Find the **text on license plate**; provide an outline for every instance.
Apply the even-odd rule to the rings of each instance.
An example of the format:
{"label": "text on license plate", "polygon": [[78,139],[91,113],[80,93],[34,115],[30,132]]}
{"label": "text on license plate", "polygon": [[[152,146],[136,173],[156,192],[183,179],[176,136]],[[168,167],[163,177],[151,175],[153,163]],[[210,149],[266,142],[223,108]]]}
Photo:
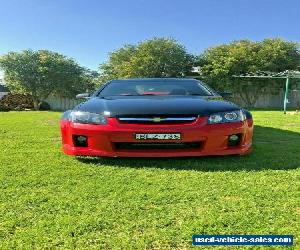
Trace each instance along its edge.
{"label": "text on license plate", "polygon": [[167,134],[159,133],[136,133],[135,135],[135,139],[140,140],[180,140],[181,138],[181,134],[179,133],[165,133]]}

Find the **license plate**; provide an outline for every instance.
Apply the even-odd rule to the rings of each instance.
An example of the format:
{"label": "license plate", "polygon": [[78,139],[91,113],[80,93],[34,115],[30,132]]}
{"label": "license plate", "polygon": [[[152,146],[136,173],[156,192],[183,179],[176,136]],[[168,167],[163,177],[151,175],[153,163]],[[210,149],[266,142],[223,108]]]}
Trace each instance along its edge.
{"label": "license plate", "polygon": [[181,134],[179,133],[169,133],[165,134],[161,133],[138,133],[136,134],[135,135],[135,139],[138,140],[180,140],[181,138]]}

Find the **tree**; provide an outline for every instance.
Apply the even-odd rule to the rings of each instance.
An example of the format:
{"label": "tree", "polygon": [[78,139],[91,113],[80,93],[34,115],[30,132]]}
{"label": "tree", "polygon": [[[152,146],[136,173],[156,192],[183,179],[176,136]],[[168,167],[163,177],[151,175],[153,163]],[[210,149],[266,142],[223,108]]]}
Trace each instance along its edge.
{"label": "tree", "polygon": [[112,79],[121,78],[144,77],[175,77],[182,76],[191,69],[193,61],[193,57],[187,53],[185,47],[177,43],[175,39],[158,38],[147,40],[136,45],[127,45],[111,53],[108,61],[100,66],[101,73],[99,79],[100,83]]}
{"label": "tree", "polygon": [[241,40],[207,49],[203,54],[198,57],[197,65],[201,66],[201,74],[204,80],[205,80],[216,88],[221,90],[228,89],[232,90],[240,96],[247,106],[253,106],[258,97],[263,93],[277,91],[282,87],[282,81],[278,80],[244,79],[232,78],[232,75],[236,75],[247,72],[266,71],[280,72],[286,70],[293,70],[298,68],[300,64],[300,55],[298,51],[298,44],[293,42],[285,41],[281,39],[266,39],[260,42],[254,42],[247,40]]}
{"label": "tree", "polygon": [[73,59],[68,58],[63,55],[53,52],[45,50],[34,51],[30,50],[25,50],[21,52],[11,52],[1,57],[0,58],[0,67],[4,70],[5,80],[11,91],[31,94],[34,102],[34,108],[38,110],[40,101],[44,100],[51,94],[57,94],[64,97],[72,96],[77,93],[84,90],[86,88],[85,83],[88,77],[87,71],[76,63]]}
{"label": "tree", "polygon": [[100,74],[98,80],[101,83],[107,82],[108,80],[120,78],[128,78],[132,75],[131,68],[131,60],[133,57],[136,51],[136,47],[132,45],[125,45],[125,46],[111,53],[110,54],[108,62],[101,65],[100,66]]}

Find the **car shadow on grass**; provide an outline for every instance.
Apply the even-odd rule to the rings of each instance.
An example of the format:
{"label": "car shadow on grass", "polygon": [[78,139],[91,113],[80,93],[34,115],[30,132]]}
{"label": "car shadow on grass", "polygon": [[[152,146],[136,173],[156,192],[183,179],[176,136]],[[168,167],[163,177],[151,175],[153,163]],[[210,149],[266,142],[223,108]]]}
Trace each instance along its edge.
{"label": "car shadow on grass", "polygon": [[300,167],[300,133],[268,127],[259,126],[255,126],[254,133],[254,138],[253,151],[248,155],[243,156],[235,155],[231,156],[195,157],[171,158],[99,158],[81,157],[77,159],[82,163],[95,165],[100,167],[104,165],[109,166],[132,168],[155,168],[181,170],[208,171],[258,171],[270,169],[277,170],[281,170],[294,169]]}

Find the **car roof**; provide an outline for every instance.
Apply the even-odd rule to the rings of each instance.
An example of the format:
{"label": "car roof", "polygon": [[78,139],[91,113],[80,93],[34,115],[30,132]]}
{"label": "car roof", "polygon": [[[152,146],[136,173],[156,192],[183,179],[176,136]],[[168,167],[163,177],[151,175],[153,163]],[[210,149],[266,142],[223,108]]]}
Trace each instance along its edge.
{"label": "car roof", "polygon": [[131,81],[140,82],[144,82],[148,81],[155,82],[162,82],[160,81],[166,82],[183,81],[198,81],[197,79],[189,78],[130,78],[128,79],[119,79],[109,81],[111,82],[133,82]]}

